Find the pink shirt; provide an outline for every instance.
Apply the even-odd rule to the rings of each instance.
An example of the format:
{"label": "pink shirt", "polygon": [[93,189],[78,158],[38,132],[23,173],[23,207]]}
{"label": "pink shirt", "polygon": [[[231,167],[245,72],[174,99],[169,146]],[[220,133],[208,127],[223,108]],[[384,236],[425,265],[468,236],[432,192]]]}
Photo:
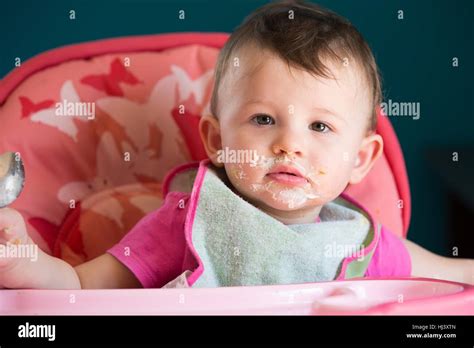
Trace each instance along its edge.
{"label": "pink shirt", "polygon": [[[185,220],[189,208],[190,194],[181,192],[169,192],[166,196],[164,203],[159,209],[148,214],[134,226],[132,230],[117,244],[107,251],[114,256],[133,272],[144,288],[159,288],[176,278],[187,270],[194,271],[198,266],[198,262],[189,247],[185,237]],[[402,241],[387,229],[382,227],[379,240],[365,275],[369,277],[396,277],[411,276],[411,263],[409,254]]]}

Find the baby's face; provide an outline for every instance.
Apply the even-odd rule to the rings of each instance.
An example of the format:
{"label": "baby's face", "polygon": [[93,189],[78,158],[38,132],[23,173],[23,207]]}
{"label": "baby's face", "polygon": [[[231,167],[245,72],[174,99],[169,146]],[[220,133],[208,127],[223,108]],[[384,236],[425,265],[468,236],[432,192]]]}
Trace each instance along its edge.
{"label": "baby's face", "polygon": [[371,111],[370,98],[366,92],[367,88],[356,67],[326,63],[338,80],[317,78],[305,71],[294,69],[289,70],[286,63],[268,52],[264,53],[251,51],[239,57],[239,67],[231,67],[219,97],[219,124],[222,149],[226,151],[213,159],[214,163],[223,162],[228,178],[236,190],[251,203],[276,216],[279,212],[311,212],[339,196],[348,183],[360,180],[353,172],[360,160],[360,149],[365,137]]}

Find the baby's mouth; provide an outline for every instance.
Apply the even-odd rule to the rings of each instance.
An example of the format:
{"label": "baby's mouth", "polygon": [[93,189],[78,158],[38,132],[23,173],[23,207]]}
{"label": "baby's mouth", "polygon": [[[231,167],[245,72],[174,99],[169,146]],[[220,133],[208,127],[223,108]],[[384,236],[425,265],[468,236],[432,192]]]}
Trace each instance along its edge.
{"label": "baby's mouth", "polygon": [[305,178],[297,168],[291,166],[285,165],[277,165],[265,175],[270,178],[270,179],[282,184],[287,185],[293,186],[295,185],[299,186],[301,185],[305,185],[309,183],[308,179]]}

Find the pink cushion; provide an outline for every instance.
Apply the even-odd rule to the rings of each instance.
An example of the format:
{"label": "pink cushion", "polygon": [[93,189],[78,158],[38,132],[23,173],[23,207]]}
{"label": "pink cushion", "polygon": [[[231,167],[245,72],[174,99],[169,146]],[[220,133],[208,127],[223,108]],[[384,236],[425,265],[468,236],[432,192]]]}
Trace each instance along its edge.
{"label": "pink cushion", "polygon": [[[212,85],[212,68],[219,50],[203,46],[189,45],[164,51],[99,56],[89,60],[73,60],[38,72],[30,77],[14,90],[0,110],[2,125],[0,132],[1,150],[9,149],[20,153],[25,162],[27,181],[23,192],[13,206],[24,214],[30,233],[43,249],[62,257],[75,264],[96,256],[116,242],[145,214],[161,205],[162,199],[160,182],[171,168],[188,161],[202,159],[204,155],[202,145],[196,147],[197,126],[201,112],[207,105]],[[63,101],[95,102],[95,118],[62,116],[56,115],[56,103]],[[129,67],[124,66],[124,61],[131,62]],[[135,184],[135,188],[130,190],[129,184]],[[180,113],[180,106],[184,107],[184,113]],[[188,124],[192,126],[182,130]]]}

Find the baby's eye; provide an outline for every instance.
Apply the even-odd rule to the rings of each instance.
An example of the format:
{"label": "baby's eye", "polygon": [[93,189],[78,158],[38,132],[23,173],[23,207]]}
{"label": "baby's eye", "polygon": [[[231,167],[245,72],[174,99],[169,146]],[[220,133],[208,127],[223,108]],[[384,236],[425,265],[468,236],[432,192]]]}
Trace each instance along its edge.
{"label": "baby's eye", "polygon": [[274,119],[270,116],[265,114],[260,114],[253,117],[252,118],[252,122],[256,123],[259,125],[270,125],[275,124],[275,123]]}
{"label": "baby's eye", "polygon": [[310,129],[318,132],[325,133],[331,130],[330,129],[330,128],[325,124],[321,122],[315,122],[310,125]]}

